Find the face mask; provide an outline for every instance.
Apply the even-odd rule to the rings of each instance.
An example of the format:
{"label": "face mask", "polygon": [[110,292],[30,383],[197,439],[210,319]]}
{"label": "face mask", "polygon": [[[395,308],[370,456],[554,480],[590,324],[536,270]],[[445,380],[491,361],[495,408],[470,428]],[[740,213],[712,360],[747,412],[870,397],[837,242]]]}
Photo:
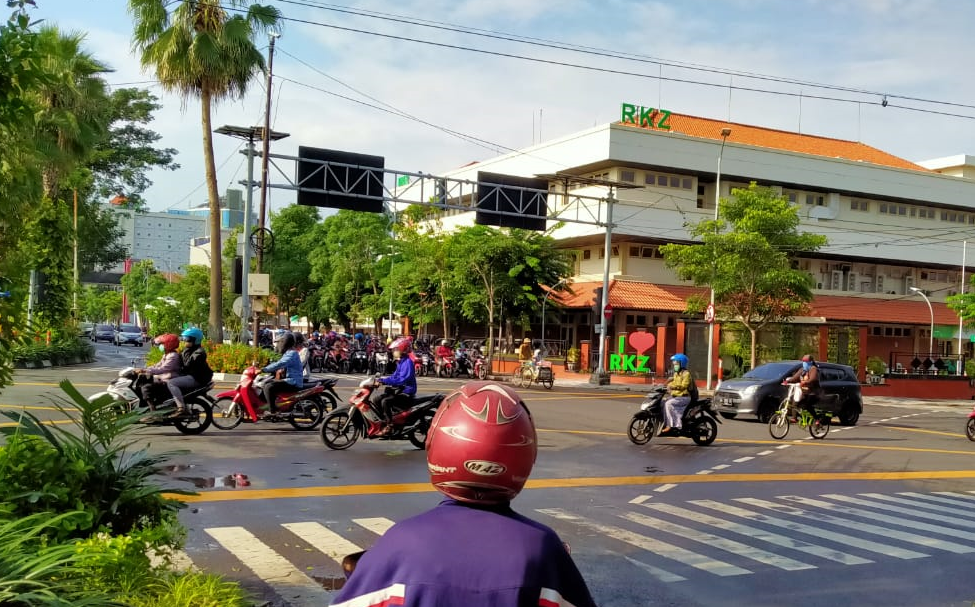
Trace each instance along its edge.
{"label": "face mask", "polygon": [[681,368],[681,367],[680,363],[676,363],[676,361],[673,365],[673,369],[675,373],[680,372]]}
{"label": "face mask", "polygon": [[802,365],[802,367],[804,371],[808,371],[810,369],[811,365],[811,363],[807,362],[803,362]]}
{"label": "face mask", "polygon": [[397,360],[399,360],[402,356],[402,352],[399,350],[394,350],[392,353],[393,358]]}
{"label": "face mask", "polygon": [[161,344],[157,346],[159,351],[165,353],[165,346]]}

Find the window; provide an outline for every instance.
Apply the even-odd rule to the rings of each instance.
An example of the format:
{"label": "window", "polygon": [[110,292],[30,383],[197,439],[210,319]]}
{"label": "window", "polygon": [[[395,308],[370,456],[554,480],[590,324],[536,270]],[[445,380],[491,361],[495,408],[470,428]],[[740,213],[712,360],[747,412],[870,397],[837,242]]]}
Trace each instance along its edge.
{"label": "window", "polygon": [[783,193],[787,198],[790,204],[797,204],[798,196],[797,192],[791,191],[787,191]]}
{"label": "window", "polygon": [[629,257],[634,258],[641,256],[640,255],[640,248],[638,247],[633,246],[629,247]]}
{"label": "window", "polygon": [[697,190],[697,192],[699,196],[703,196],[705,193],[705,187],[703,184],[699,184]]}
{"label": "window", "polygon": [[642,247],[641,252],[641,257],[646,258],[651,258],[659,256],[658,248],[654,247]]}
{"label": "window", "polygon": [[857,200],[853,199],[855,200],[851,200],[850,206],[851,210],[866,212],[869,211],[869,202],[862,200]]}
{"label": "window", "polygon": [[639,326],[645,326],[646,324],[646,316],[644,315],[637,315],[636,318],[636,324]]}
{"label": "window", "polygon": [[620,180],[624,182],[628,182],[632,183],[635,182],[635,172],[631,170],[620,170]]}
{"label": "window", "polygon": [[670,187],[676,188],[680,187],[680,178],[676,176],[670,176]]}
{"label": "window", "polygon": [[686,189],[688,190],[692,189],[692,185],[693,181],[691,178],[684,177],[686,178],[682,178],[681,185],[682,189]]}
{"label": "window", "polygon": [[592,251],[589,249],[585,249],[582,253],[582,258],[583,260],[587,260],[591,259],[591,255]]}
{"label": "window", "polygon": [[646,185],[655,185],[656,181],[656,176],[648,173],[649,174],[645,174],[645,176],[644,180]]}
{"label": "window", "polygon": [[879,207],[879,212],[882,214],[886,214],[888,211],[888,205],[885,203],[881,203]]}

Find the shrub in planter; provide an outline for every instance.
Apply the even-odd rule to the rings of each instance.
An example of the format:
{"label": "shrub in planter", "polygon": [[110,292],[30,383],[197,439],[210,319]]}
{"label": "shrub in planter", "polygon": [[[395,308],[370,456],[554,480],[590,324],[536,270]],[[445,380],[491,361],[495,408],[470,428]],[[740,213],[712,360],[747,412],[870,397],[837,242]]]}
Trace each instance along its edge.
{"label": "shrub in planter", "polygon": [[886,367],[883,360],[878,357],[874,356],[868,358],[866,362],[866,367],[869,374],[876,376],[881,376],[885,373]]}
{"label": "shrub in planter", "polygon": [[574,371],[578,369],[581,352],[578,348],[574,347],[570,347],[567,351],[566,356],[566,369],[570,371]]}
{"label": "shrub in planter", "polygon": [[[242,344],[214,344],[205,340],[204,347],[207,353],[208,364],[214,372],[223,373],[240,373],[254,362],[260,368],[280,358],[281,355],[273,351],[261,348],[256,348]],[[154,364],[160,360],[162,355],[157,348],[153,348],[146,357],[146,365]]]}

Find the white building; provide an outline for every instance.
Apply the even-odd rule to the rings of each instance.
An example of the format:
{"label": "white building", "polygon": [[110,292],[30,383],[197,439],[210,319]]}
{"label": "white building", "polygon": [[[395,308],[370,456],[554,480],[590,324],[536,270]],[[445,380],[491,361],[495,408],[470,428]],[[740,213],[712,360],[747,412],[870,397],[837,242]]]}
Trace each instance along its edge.
{"label": "white building", "polygon": [[[191,239],[202,236],[206,230],[206,219],[194,216],[185,211],[172,210],[165,212],[139,212],[112,206],[118,217],[118,224],[124,230],[123,242],[129,252],[129,257],[135,261],[149,259],[153,261],[157,270],[173,273],[182,273],[185,266],[190,264],[190,245]],[[125,271],[120,265],[117,271]]]}
{"label": "white building", "polygon": [[[658,111],[640,126],[641,113],[624,107],[622,120],[462,167],[444,176],[476,181],[478,170],[527,177],[558,172],[637,185],[638,189],[619,189],[614,214],[610,302],[615,309],[612,334],[682,325],[686,331],[672,331],[665,344],[671,353],[678,345],[700,352],[700,329],[683,311],[690,290],[665,266],[657,247],[662,244],[692,242],[686,226],[713,217],[718,160],[721,155],[720,197],[753,181],[777,189],[798,207],[802,229],[827,236],[829,245],[798,264],[814,278],[816,296],[809,317],[799,320],[817,327],[821,354],[841,343],[860,343],[849,350],[863,362],[867,355],[901,361],[903,353],[927,352],[933,316],[935,353],[949,355],[958,348],[958,317],[943,302],[962,288],[962,240],[975,238],[975,157],[957,156],[916,164],[861,143]],[[573,288],[576,295],[562,298],[567,314],[547,337],[575,342],[593,338],[592,289],[602,284],[604,231],[593,226],[567,223],[552,234],[567,248],[578,251]],[[572,194],[605,197],[607,188],[582,186],[569,192],[568,203],[560,182],[550,184],[549,215],[575,211]],[[473,213],[448,211],[444,227],[473,222]],[[933,313],[911,289],[923,289],[933,303]],[[731,129],[723,143],[722,129]]]}

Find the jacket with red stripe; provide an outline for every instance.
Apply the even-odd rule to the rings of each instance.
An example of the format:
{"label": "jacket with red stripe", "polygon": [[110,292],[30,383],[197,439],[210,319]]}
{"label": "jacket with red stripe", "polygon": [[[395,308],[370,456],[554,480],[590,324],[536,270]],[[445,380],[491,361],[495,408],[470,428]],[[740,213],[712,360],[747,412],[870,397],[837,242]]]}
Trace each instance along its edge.
{"label": "jacket with red stripe", "polygon": [[355,570],[334,602],[333,607],[518,607],[595,607],[585,582],[558,536],[548,527],[512,511],[508,505],[487,508],[470,506],[448,499],[429,511],[396,524],[361,557]]}

